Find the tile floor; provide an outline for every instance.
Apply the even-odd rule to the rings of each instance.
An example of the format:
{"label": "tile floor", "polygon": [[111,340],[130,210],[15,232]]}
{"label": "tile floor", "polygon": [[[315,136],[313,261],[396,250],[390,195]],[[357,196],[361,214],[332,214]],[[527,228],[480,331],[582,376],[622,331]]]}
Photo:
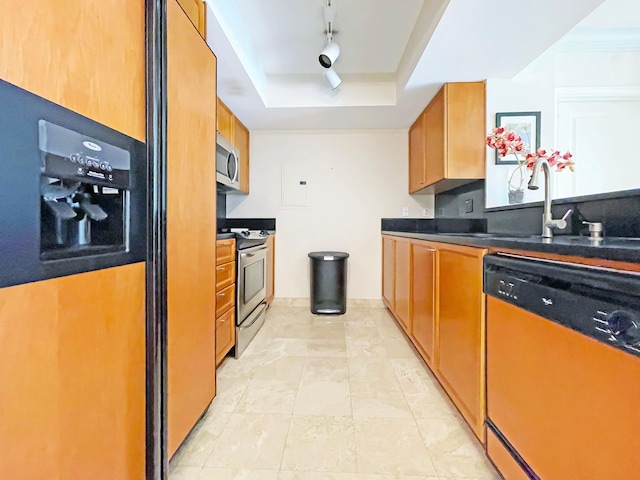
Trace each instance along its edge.
{"label": "tile floor", "polygon": [[313,316],[307,307],[270,307],[264,326],[240,359],[227,358],[217,372],[217,395],[209,409],[171,461],[170,480],[473,480],[499,478],[485,457],[480,445],[408,342],[387,310],[380,308],[350,308],[345,316]]}

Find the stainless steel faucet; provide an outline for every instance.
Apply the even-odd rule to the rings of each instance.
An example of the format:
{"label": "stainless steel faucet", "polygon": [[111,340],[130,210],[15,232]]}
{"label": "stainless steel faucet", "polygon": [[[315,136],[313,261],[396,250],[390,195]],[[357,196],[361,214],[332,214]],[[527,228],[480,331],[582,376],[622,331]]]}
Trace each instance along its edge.
{"label": "stainless steel faucet", "polygon": [[566,218],[572,213],[572,209],[567,210],[561,219],[553,219],[551,211],[550,184],[551,171],[547,159],[543,158],[538,158],[535,163],[531,178],[528,184],[528,189],[533,190],[538,190],[538,175],[540,170],[543,169],[545,180],[545,190],[544,205],[542,223],[542,238],[553,238],[553,228],[565,229],[567,225]]}

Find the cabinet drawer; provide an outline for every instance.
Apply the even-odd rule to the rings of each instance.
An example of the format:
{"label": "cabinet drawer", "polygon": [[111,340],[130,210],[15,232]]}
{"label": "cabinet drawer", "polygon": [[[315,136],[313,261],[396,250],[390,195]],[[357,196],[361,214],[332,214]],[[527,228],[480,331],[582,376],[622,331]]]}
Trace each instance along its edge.
{"label": "cabinet drawer", "polygon": [[218,240],[216,243],[216,265],[221,265],[230,262],[235,261],[235,239],[226,239],[222,240]]}
{"label": "cabinet drawer", "polygon": [[216,268],[216,292],[220,291],[235,282],[235,262],[230,262],[222,265],[218,265]]}
{"label": "cabinet drawer", "polygon": [[220,316],[221,314],[225,312],[231,307],[235,304],[235,283],[215,293],[216,295],[216,317]]}
{"label": "cabinet drawer", "polygon": [[235,342],[235,310],[232,308],[217,318],[216,323],[216,365],[220,364],[226,355],[233,346]]}

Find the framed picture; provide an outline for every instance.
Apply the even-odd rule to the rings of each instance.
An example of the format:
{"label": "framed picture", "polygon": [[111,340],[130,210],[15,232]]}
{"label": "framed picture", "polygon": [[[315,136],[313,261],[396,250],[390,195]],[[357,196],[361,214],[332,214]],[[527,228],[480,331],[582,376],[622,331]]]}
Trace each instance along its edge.
{"label": "framed picture", "polygon": [[[521,137],[525,148],[523,152],[518,153],[522,161],[527,153],[531,153],[537,151],[540,147],[540,130],[541,112],[514,112],[496,113],[496,126],[503,126]],[[500,157],[496,148],[496,156],[495,165],[512,165],[518,163],[514,154],[509,154],[504,157]]]}

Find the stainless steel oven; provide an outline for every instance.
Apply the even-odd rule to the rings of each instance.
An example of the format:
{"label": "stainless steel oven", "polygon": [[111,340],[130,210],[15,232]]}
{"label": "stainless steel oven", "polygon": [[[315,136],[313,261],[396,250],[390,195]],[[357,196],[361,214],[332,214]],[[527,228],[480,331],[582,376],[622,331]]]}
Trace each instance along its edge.
{"label": "stainless steel oven", "polygon": [[237,298],[238,318],[239,324],[259,305],[265,301],[266,295],[266,271],[267,253],[268,249],[265,244],[238,251],[238,267]]}

